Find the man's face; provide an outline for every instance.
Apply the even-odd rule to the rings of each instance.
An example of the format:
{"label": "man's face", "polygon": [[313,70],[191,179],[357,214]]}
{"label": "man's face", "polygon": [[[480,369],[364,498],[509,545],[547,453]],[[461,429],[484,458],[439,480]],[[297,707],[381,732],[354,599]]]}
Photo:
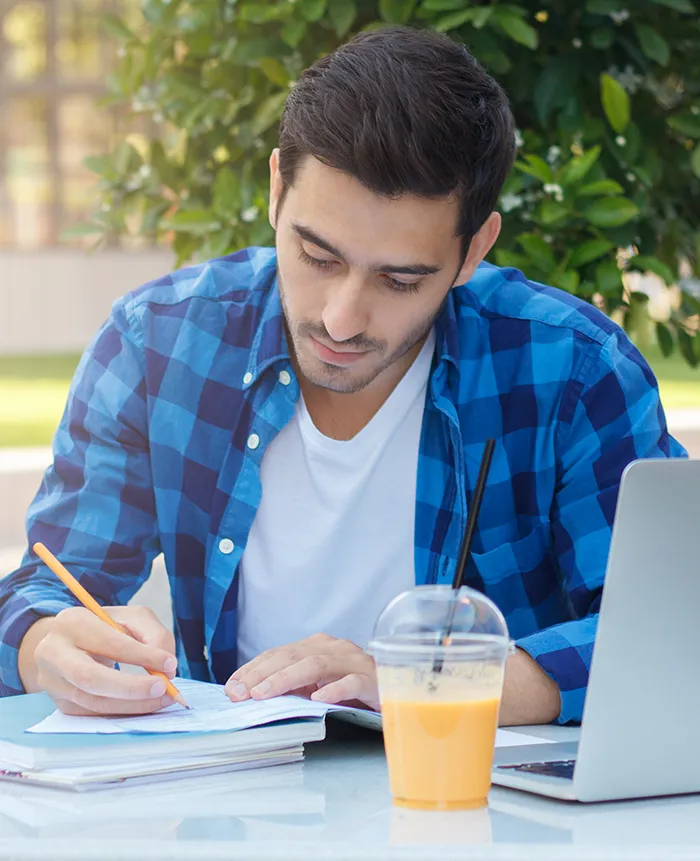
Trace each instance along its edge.
{"label": "man's face", "polygon": [[293,186],[288,189],[281,208],[277,206],[281,186],[274,153],[272,158],[271,219],[276,230],[279,285],[285,316],[298,366],[310,383],[336,392],[349,393],[361,390],[422,341],[431,327],[448,292],[463,273],[460,239],[455,235],[459,206],[454,198],[427,199],[411,195],[392,200],[380,196],[364,187],[359,181],[308,156],[300,166]]}

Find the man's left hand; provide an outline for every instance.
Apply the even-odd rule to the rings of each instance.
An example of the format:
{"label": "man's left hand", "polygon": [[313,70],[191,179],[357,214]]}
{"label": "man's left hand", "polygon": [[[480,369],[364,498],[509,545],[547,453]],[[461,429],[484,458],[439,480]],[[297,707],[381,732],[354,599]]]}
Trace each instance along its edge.
{"label": "man's left hand", "polygon": [[374,659],[356,644],[324,634],[317,634],[298,642],[266,651],[232,674],[225,686],[225,692],[233,702],[249,699],[261,700],[289,693],[310,696],[312,700],[334,704],[357,701],[375,710],[379,710],[379,698]]}

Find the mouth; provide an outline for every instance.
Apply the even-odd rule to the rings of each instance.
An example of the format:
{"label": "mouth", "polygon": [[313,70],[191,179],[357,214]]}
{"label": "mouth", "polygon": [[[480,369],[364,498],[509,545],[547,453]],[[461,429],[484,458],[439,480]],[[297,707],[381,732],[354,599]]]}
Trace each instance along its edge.
{"label": "mouth", "polygon": [[338,366],[349,366],[357,362],[369,352],[365,350],[359,351],[337,351],[328,347],[317,340],[313,336],[309,336],[312,347],[318,358],[325,363]]}

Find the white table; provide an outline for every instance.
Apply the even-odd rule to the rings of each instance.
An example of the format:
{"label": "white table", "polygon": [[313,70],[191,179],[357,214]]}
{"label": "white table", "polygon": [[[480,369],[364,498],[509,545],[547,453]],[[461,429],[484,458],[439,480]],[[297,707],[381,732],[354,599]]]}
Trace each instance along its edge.
{"label": "white table", "polygon": [[[308,746],[305,764],[82,795],[0,783],[0,859],[99,859],[105,861],[189,859],[334,859],[441,859],[497,859],[501,861],[565,861],[573,859],[656,861],[660,859],[700,859],[700,795],[647,801],[584,805],[550,801],[524,793],[494,788],[486,810],[459,813],[424,813],[392,808],[380,736],[343,727],[332,731],[333,739]],[[528,733],[565,740],[576,736],[576,729],[541,727],[522,729]]]}

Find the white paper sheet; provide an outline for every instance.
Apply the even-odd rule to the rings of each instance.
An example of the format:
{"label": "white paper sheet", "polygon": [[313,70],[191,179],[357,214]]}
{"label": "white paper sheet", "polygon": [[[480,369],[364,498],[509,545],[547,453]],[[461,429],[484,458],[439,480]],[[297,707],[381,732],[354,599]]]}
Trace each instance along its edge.
{"label": "white paper sheet", "polygon": [[231,702],[224,692],[223,686],[176,678],[174,682],[190,706],[189,710],[176,704],[155,714],[122,718],[82,717],[66,715],[57,710],[41,722],[29,728],[28,732],[41,733],[166,733],[240,730],[284,719],[323,717],[330,711],[352,713],[361,711],[347,707],[325,704],[294,696],[284,696],[262,701],[249,700],[238,703]]}

